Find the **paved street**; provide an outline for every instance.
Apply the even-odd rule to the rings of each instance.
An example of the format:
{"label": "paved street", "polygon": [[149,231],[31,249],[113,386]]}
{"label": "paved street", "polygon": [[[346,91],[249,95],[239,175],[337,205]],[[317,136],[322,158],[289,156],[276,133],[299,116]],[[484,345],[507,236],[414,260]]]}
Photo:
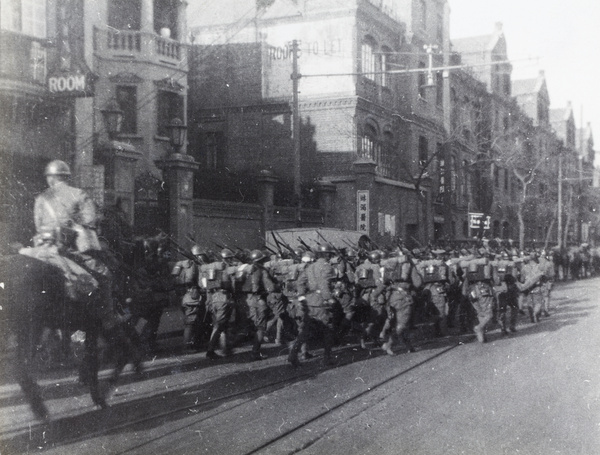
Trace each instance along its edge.
{"label": "paved street", "polygon": [[321,369],[318,357],[296,370],[285,364],[285,352],[267,344],[268,361],[251,362],[249,353],[242,351],[226,361],[210,362],[200,354],[165,357],[147,363],[147,375],[139,381],[128,371],[110,400],[111,408],[103,411],[93,409],[89,397],[73,377],[44,380],[44,390],[54,420],[50,425],[31,425],[31,415],[15,385],[3,384],[0,389],[1,453],[38,452],[61,454],[171,453],[246,454],[253,453],[354,454],[600,454],[600,278],[557,286],[554,293],[555,311],[535,327],[523,318],[518,333],[504,339],[495,329],[486,345],[475,343],[470,336],[423,342],[413,355],[401,350],[392,358],[376,350],[364,352],[352,346],[337,348],[335,368]]}

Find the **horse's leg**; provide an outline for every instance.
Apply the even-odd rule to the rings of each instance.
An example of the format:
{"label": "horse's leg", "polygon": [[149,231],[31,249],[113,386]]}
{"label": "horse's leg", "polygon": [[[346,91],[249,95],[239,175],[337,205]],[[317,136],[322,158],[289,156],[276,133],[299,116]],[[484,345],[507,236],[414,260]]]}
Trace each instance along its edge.
{"label": "horse's leg", "polygon": [[84,372],[93,402],[98,406],[105,409],[107,406],[105,395],[100,390],[98,378],[98,372],[99,368],[98,363],[98,327],[90,327],[86,332],[83,365]]}
{"label": "horse's leg", "polygon": [[18,382],[30,405],[33,412],[38,419],[44,420],[48,420],[49,416],[48,410],[44,402],[38,385],[31,376],[30,372],[32,344],[32,337],[30,333],[24,333],[22,329],[17,336],[18,348],[15,364],[17,377]]}

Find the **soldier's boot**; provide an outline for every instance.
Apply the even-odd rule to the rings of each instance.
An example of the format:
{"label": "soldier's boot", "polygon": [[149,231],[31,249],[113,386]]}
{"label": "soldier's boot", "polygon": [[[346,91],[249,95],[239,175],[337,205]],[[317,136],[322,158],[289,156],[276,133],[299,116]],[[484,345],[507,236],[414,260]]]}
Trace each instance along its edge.
{"label": "soldier's boot", "polygon": [[308,360],[314,357],[314,355],[313,354],[309,352],[307,343],[302,343],[300,349],[300,359],[303,360]]}
{"label": "soldier's boot", "polygon": [[260,329],[257,329],[255,334],[255,338],[253,343],[252,352],[252,359],[255,360],[262,360],[266,358],[260,351],[263,338],[264,334],[264,330]]}
{"label": "soldier's boot", "polygon": [[387,341],[385,341],[382,345],[382,350],[384,350],[387,354],[391,356],[395,355],[395,354],[392,348],[393,347],[394,339],[394,335],[390,334]]}
{"label": "soldier's boot", "polygon": [[531,324],[537,322],[534,317],[534,312],[532,307],[527,307],[528,311]]}
{"label": "soldier's boot", "polygon": [[206,355],[207,358],[214,360],[221,358],[221,356],[215,353],[215,349],[220,339],[221,334],[219,331],[218,327],[215,326],[212,331],[208,344]]}
{"label": "soldier's boot", "polygon": [[190,325],[185,325],[184,327],[183,338],[183,347],[184,351],[193,351],[195,350],[194,327]]}
{"label": "soldier's boot", "polygon": [[324,336],[324,345],[323,366],[329,366],[333,365],[332,354],[332,349],[334,341],[334,334],[332,330],[327,330]]}
{"label": "soldier's boot", "polygon": [[291,346],[287,361],[294,367],[298,367],[300,364],[298,357],[298,351],[300,351],[302,343],[301,343],[299,339],[296,339]]}
{"label": "soldier's boot", "polygon": [[506,328],[506,315],[501,313],[500,316],[500,324],[501,332],[503,335],[507,335],[508,333],[508,332]]}
{"label": "soldier's boot", "polygon": [[483,343],[486,341],[483,327],[480,325],[478,325],[474,327],[474,331],[476,335],[478,342]]}
{"label": "soldier's boot", "polygon": [[275,346],[282,346],[283,344],[283,340],[284,322],[282,318],[277,316],[276,327]]}
{"label": "soldier's boot", "polygon": [[403,342],[407,350],[412,353],[416,351],[410,340],[410,338],[406,329],[404,329],[400,331],[399,337]]}

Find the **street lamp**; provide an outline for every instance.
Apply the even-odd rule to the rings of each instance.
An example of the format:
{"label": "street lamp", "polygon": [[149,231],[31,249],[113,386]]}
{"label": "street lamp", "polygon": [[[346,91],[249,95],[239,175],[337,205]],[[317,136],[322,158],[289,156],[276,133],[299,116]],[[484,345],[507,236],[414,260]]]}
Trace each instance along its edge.
{"label": "street lamp", "polygon": [[170,134],[170,142],[174,149],[174,153],[178,153],[178,152],[185,143],[187,127],[180,118],[174,118],[168,126]]}
{"label": "street lamp", "polygon": [[110,139],[114,139],[117,137],[121,130],[124,113],[120,108],[116,100],[113,97],[108,103],[104,109],[101,109],[105,125],[106,130]]}

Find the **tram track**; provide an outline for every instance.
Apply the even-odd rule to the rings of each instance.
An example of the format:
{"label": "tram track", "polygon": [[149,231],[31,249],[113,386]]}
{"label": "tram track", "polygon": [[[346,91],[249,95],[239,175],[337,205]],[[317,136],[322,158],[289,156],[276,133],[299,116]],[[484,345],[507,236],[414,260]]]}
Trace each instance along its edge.
{"label": "tram track", "polygon": [[[387,384],[451,351],[464,343],[458,342],[430,356],[416,364],[378,382],[370,385],[367,389],[341,402],[336,406],[327,409],[291,428],[270,439],[254,449],[244,453],[244,455],[253,455],[269,448],[278,442],[299,432],[306,427],[350,404],[354,403]],[[135,453],[161,439],[171,437],[180,432],[200,423],[207,418],[213,418],[214,414],[210,416],[199,418],[176,429],[167,432],[157,437],[115,453],[115,455]],[[291,383],[311,377],[314,373],[299,374],[286,380],[268,384],[253,391],[264,389],[278,385],[273,391],[280,389]],[[320,434],[291,453],[296,453],[318,441],[325,434]],[[227,412],[247,404],[256,398],[252,398],[222,410],[221,412]],[[363,406],[357,415],[365,410],[378,404],[383,399],[379,399],[367,406]],[[221,402],[236,396],[242,396],[250,393],[250,391],[221,398]],[[192,408],[182,408],[176,411],[164,413],[170,415]],[[201,408],[209,403],[199,403],[197,408]],[[129,427],[137,425],[142,422],[137,422],[127,426]],[[330,427],[328,431],[334,428]]]}
{"label": "tram track", "polygon": [[[243,407],[256,400],[257,395],[264,396],[316,376],[324,371],[317,367],[318,359],[305,363],[301,369],[285,371],[286,376],[278,380],[261,383],[256,386],[199,401],[195,394],[202,391],[202,385],[188,390],[180,395],[189,396],[190,400],[160,412],[150,412],[145,416],[136,418],[90,431],[85,431],[69,436],[61,434],[70,422],[62,422],[57,426],[56,422],[42,423],[29,428],[29,446],[46,447],[51,450],[133,430],[137,428],[153,427],[168,421],[176,421],[178,417],[186,421],[177,427],[160,433],[153,437],[114,452],[116,454],[139,453],[145,447],[149,447],[158,442],[169,438],[217,416]],[[366,396],[387,384],[449,352],[463,343],[455,343],[429,356],[415,364],[377,382],[370,384],[368,388],[313,416],[286,430],[246,453],[248,455],[255,454],[267,449],[283,439],[293,435],[309,425]],[[99,410],[89,414],[96,414],[95,420],[102,421],[101,415],[109,410]],[[337,365],[337,369],[361,360],[353,359]],[[315,437],[298,449],[300,450],[317,441],[322,435]],[[73,423],[77,422],[77,415],[68,419]],[[380,401],[375,401],[364,409],[375,405]],[[212,409],[221,403],[226,405]],[[152,400],[151,396],[146,398]]]}

